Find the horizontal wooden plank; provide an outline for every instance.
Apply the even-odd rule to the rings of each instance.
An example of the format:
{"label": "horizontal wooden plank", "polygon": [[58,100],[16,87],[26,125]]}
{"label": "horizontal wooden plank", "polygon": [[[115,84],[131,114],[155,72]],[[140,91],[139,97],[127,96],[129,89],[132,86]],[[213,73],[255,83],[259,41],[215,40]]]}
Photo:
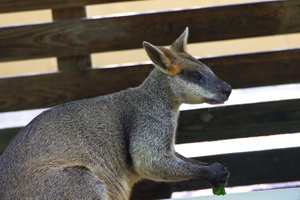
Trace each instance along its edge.
{"label": "horizontal wooden plank", "polygon": [[141,48],[144,40],[149,41],[154,44],[161,45],[169,45],[183,31],[186,26],[190,26],[190,42],[200,42],[269,35],[300,32],[300,20],[294,20],[300,18],[300,1],[287,0],[289,1],[272,1],[260,3],[253,3],[214,7],[202,8],[196,8],[174,11],[165,11],[131,15],[118,17],[106,17],[95,19],[68,20],[49,23],[22,26],[6,27],[0,29],[0,61],[7,61],[34,58],[47,57],[59,57],[80,55],[84,55],[95,52],[99,52],[119,50]]}
{"label": "horizontal wooden plank", "polygon": [[24,1],[20,0],[16,1],[6,0],[1,0],[0,13],[15,12],[22,11],[26,11],[42,9],[66,8],[71,7],[77,7],[95,4],[109,3],[122,2],[133,1],[137,1],[135,0],[65,0],[61,1],[57,0],[28,0]]}
{"label": "horizontal wooden plank", "polygon": [[[98,96],[118,91],[141,84],[153,67],[145,64],[146,65],[132,65],[127,67],[123,67],[102,69],[90,69],[74,72],[49,74],[0,79],[0,112],[50,107],[69,101]],[[300,82],[300,70],[299,66],[300,60],[300,49],[291,49],[287,50],[259,53],[218,57],[202,59],[202,61],[212,67],[215,73],[221,78],[231,84],[233,88],[240,88],[289,83],[295,83]]]}
{"label": "horizontal wooden plank", "polygon": [[65,72],[26,77],[20,77],[0,79],[0,111],[7,111],[31,109],[46,107],[51,107],[64,102],[97,96],[113,92],[119,91],[128,87],[136,86],[140,84],[151,70],[153,66],[147,65],[149,66],[133,67],[128,68],[126,67],[105,69],[87,70],[76,72]]}
{"label": "horizontal wooden plank", "polygon": [[215,73],[221,78],[230,84],[234,88],[242,88],[262,86],[281,84],[294,83],[300,82],[300,78],[297,73],[300,73],[300,69],[299,64],[300,60],[299,56],[300,54],[300,48],[293,49],[284,49],[272,51],[244,54],[220,57],[216,57],[207,59],[203,59],[203,62],[212,68]]}
{"label": "horizontal wooden plank", "polygon": [[[290,148],[286,149],[280,149],[263,151],[255,152],[251,152],[231,154],[213,156],[198,158],[195,159],[207,162],[219,162],[228,167],[229,171],[231,172],[231,176],[229,180],[228,186],[237,186],[257,184],[268,183],[284,182],[293,181],[300,181],[300,172],[299,168],[300,164],[300,160],[298,159],[300,154],[300,148]],[[199,180],[192,180],[188,181],[179,182],[174,184],[174,190],[176,191],[195,190],[199,189],[210,188],[210,185]]]}
{"label": "horizontal wooden plank", "polygon": [[214,109],[204,109],[184,111],[181,112],[177,132],[177,139],[176,143],[186,143],[217,140],[259,136],[287,133],[293,133],[300,132],[300,99],[290,100],[272,102],[268,102],[245,105],[226,106],[220,109],[212,110]]}

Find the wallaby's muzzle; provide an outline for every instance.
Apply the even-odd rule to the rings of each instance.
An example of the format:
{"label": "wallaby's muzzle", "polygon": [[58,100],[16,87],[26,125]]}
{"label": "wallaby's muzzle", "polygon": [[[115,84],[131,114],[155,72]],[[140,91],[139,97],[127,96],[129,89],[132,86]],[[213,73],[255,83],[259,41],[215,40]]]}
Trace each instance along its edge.
{"label": "wallaby's muzzle", "polygon": [[228,100],[228,99],[230,95],[232,90],[230,85],[220,79],[217,79],[216,84],[216,88],[215,88],[211,90],[212,94],[213,94],[211,98],[209,98],[204,102],[211,104],[221,104]]}
{"label": "wallaby's muzzle", "polygon": [[223,87],[222,92],[228,99],[230,95],[232,90],[231,89],[231,85],[230,87],[227,83],[225,87]]}

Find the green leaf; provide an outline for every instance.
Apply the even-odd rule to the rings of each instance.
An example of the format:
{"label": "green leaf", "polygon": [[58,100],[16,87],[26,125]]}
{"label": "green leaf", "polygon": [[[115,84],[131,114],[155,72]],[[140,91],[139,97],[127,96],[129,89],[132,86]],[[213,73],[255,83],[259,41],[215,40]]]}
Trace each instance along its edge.
{"label": "green leaf", "polygon": [[214,196],[215,195],[225,195],[226,194],[224,186],[226,185],[224,184],[219,184],[221,185],[212,188]]}

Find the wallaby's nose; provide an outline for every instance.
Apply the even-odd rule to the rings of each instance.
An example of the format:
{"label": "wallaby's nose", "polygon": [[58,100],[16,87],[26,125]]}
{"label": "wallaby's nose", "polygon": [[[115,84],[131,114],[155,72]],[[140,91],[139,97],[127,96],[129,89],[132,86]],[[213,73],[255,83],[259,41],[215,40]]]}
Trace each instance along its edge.
{"label": "wallaby's nose", "polygon": [[225,86],[227,87],[223,87],[222,92],[224,94],[228,97],[227,98],[230,96],[231,92],[232,91],[230,86]]}

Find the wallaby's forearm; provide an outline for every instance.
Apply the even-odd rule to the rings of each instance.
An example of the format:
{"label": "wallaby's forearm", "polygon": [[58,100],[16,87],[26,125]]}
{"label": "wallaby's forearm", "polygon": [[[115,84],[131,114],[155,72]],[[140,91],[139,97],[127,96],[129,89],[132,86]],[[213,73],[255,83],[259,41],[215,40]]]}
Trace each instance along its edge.
{"label": "wallaby's forearm", "polygon": [[219,184],[218,180],[213,174],[215,170],[218,170],[223,171],[223,179],[225,180],[228,178],[229,174],[228,170],[222,165],[218,163],[208,163],[202,162],[192,159],[187,158],[176,152],[175,154],[176,156],[184,161],[192,164],[198,166],[201,171],[200,173],[200,177],[197,178],[199,178],[208,181],[211,185],[215,186]]}
{"label": "wallaby's forearm", "polygon": [[176,156],[177,157],[183,160],[183,161],[191,163],[195,165],[202,166],[207,164],[208,163],[198,161],[196,160],[187,158],[176,152],[175,154]]}
{"label": "wallaby's forearm", "polygon": [[[144,177],[158,181],[181,181],[189,179],[196,178],[208,181],[211,185],[215,186],[219,184],[220,181],[225,183],[228,177],[228,173],[224,166],[218,163],[213,163],[211,164],[199,162],[198,161],[186,158],[177,153],[172,155],[162,154],[160,150],[154,157],[145,151],[143,156],[139,156],[138,162],[135,162],[135,167],[138,172]],[[153,153],[153,149],[149,150]],[[218,173],[216,176],[216,170]],[[219,173],[220,171],[223,173]]]}
{"label": "wallaby's forearm", "polygon": [[146,123],[143,128],[146,130],[152,130],[152,133],[143,133],[143,137],[141,137],[141,133],[132,133],[133,138],[138,137],[138,139],[132,139],[136,142],[131,145],[131,156],[133,160],[134,166],[136,170],[142,176],[159,181],[179,181],[194,178],[203,178],[207,172],[205,164],[191,159],[186,158],[179,154],[174,151],[174,142],[173,144],[175,127],[169,126],[163,126],[163,124],[157,123],[156,126],[148,127]]}
{"label": "wallaby's forearm", "polygon": [[205,172],[204,173],[205,167],[198,165],[192,164],[191,162],[187,162],[171,154],[167,155],[161,154],[161,152],[157,152],[155,156],[144,153],[141,159],[135,162],[135,168],[142,176],[159,181],[178,181],[185,180],[193,178],[201,178]]}

